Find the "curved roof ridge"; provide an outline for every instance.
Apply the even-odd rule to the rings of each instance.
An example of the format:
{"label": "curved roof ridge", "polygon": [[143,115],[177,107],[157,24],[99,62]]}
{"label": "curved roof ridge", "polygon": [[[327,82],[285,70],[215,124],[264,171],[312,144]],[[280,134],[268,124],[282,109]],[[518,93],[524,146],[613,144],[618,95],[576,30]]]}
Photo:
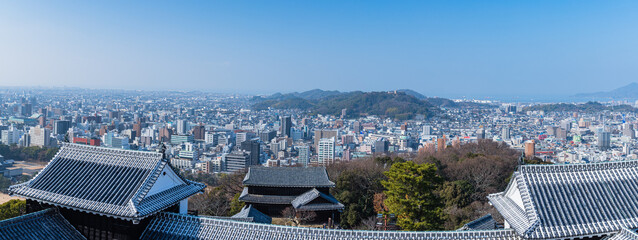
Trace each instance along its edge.
{"label": "curved roof ridge", "polygon": [[591,163],[569,164],[543,164],[521,165],[518,170],[518,172],[525,173],[542,173],[565,172],[570,172],[589,171],[600,170],[615,169],[631,167],[638,167],[638,160],[628,160],[624,161],[612,161]]}
{"label": "curved roof ridge", "polygon": [[[172,239],[182,237],[192,239],[229,239],[233,238],[250,239],[276,239],[351,239],[481,239],[498,240],[502,239],[515,240],[521,239],[513,229],[452,231],[381,231],[359,230],[329,229],[298,227],[256,223],[241,222],[223,219],[199,216],[192,216],[173,213],[161,212],[153,219],[142,235],[141,239]],[[184,230],[178,232],[174,231],[175,228]]]}

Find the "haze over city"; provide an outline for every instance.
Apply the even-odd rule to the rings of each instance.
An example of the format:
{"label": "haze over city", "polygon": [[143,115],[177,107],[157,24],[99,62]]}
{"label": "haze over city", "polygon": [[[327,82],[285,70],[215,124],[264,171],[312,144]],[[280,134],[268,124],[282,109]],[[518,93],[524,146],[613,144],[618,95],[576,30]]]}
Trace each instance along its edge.
{"label": "haze over city", "polygon": [[522,2],[500,1],[372,1],[353,2],[333,1],[297,2],[277,1],[221,2],[173,2],[163,1],[143,2],[11,1],[3,3],[0,9],[0,86],[42,86],[148,90],[202,90],[221,93],[266,94],[320,89],[347,91],[382,91],[396,89],[412,89],[428,96],[456,97],[467,96],[557,96],[614,89],[636,81],[638,57],[637,1],[538,1]]}
{"label": "haze over city", "polygon": [[127,1],[22,1],[3,2],[0,6],[0,240],[246,240],[576,240],[638,240],[638,27],[638,1]]}

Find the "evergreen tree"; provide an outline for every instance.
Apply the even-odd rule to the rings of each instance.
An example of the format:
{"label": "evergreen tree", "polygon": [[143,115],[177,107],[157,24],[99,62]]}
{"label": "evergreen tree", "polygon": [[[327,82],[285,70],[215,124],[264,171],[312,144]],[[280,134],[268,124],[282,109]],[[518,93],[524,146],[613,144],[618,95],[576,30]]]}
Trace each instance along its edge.
{"label": "evergreen tree", "polygon": [[0,221],[3,220],[20,216],[26,213],[26,201],[22,200],[18,200],[14,199],[0,205]]}
{"label": "evergreen tree", "polygon": [[430,163],[419,164],[410,161],[393,164],[389,171],[383,173],[387,176],[388,180],[381,182],[386,189],[385,193],[387,197],[385,204],[388,208],[390,213],[396,214],[397,218],[397,224],[404,230],[417,231],[441,229],[445,220],[444,215],[444,205],[437,191],[444,181],[437,173],[437,169],[435,165]]}

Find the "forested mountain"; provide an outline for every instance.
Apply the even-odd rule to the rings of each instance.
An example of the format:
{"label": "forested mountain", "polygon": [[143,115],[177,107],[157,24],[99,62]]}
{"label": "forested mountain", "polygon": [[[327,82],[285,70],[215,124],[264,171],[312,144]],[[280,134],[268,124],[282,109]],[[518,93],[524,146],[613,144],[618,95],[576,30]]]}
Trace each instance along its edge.
{"label": "forested mountain", "polygon": [[[283,109],[295,109],[308,110],[316,114],[323,114],[340,115],[343,108],[347,110],[347,117],[352,118],[370,115],[374,115],[400,119],[409,119],[419,115],[429,116],[433,112],[438,111],[438,108],[425,101],[402,92],[359,92],[361,91],[334,94],[334,92],[321,93],[314,90],[310,94],[304,95],[299,95],[295,93],[289,94],[277,94],[267,97],[257,97],[253,98],[253,108],[257,110],[262,110],[270,108]],[[316,99],[310,99],[316,97],[324,95]]]}
{"label": "forested mountain", "polygon": [[490,108],[495,106],[486,104],[467,102],[457,102],[444,98],[429,98],[419,93],[412,90],[403,89],[394,91],[382,92],[365,92],[357,91],[351,92],[325,91],[318,89],[312,90],[300,93],[297,92],[285,94],[278,93],[265,97],[261,96],[257,96],[252,99],[253,104],[252,107],[256,110],[264,110],[269,108],[280,109],[296,109],[307,110],[317,114],[325,114],[340,115],[342,109],[347,109],[347,117],[351,118],[370,115],[375,115],[401,119],[409,119],[419,115],[429,116],[433,113],[438,111],[439,107],[448,108]]}

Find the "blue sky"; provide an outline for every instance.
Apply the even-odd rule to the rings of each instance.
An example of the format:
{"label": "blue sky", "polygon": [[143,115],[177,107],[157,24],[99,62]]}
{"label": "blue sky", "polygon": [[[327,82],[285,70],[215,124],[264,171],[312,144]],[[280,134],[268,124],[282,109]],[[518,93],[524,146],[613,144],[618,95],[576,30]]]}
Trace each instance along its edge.
{"label": "blue sky", "polygon": [[409,88],[430,96],[560,95],[613,89],[638,80],[638,1],[325,1],[5,1],[0,8],[0,86],[62,86],[96,88],[202,90],[215,92],[260,93],[302,91],[316,88],[347,91],[355,90],[372,91]]}

